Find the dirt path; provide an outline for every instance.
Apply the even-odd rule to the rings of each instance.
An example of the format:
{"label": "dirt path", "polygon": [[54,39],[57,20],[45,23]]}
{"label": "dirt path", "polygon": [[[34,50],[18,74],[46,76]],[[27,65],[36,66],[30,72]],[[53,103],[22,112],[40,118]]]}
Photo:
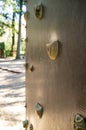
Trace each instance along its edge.
{"label": "dirt path", "polygon": [[[25,79],[24,64],[24,60],[8,60],[4,62],[4,60],[3,60],[1,61],[0,62],[0,69],[1,67],[0,72],[0,130],[23,130],[22,123],[23,120],[25,120],[25,106],[24,108],[25,104]],[[6,69],[11,70],[15,71],[14,72],[8,71]],[[21,73],[13,73],[15,72],[19,72]]]}

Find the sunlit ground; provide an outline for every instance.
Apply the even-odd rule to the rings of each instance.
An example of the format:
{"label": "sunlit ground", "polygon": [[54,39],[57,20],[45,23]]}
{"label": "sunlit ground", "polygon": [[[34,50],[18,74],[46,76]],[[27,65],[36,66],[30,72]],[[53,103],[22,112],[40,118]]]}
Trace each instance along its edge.
{"label": "sunlit ground", "polygon": [[13,70],[21,72],[22,73],[12,73],[8,71],[4,71],[0,69],[0,130],[23,130],[23,128],[22,121],[25,120],[25,106],[24,108],[25,104],[25,78],[24,65],[24,61],[20,60],[22,61],[17,61],[1,62],[0,60],[0,67],[7,68],[12,70],[13,68]]}

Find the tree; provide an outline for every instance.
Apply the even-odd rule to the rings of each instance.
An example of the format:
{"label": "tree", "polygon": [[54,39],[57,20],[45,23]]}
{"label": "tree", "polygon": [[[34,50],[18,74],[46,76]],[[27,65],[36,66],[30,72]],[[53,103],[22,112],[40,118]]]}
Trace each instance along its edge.
{"label": "tree", "polygon": [[4,24],[0,21],[0,36],[2,36],[5,32],[4,28]]}
{"label": "tree", "polygon": [[[0,21],[1,25],[0,23],[0,30],[1,28],[0,32],[1,30],[1,35],[3,35],[4,34],[6,29],[4,28],[9,27],[12,31],[12,38],[11,51],[10,55],[13,56],[13,47],[15,43],[15,13],[16,3],[12,0],[3,0],[2,4],[3,6],[2,7],[2,11],[3,9],[1,16],[3,16],[4,21],[2,21],[4,22]],[[10,14],[7,10],[10,8],[11,9],[11,13]],[[8,25],[6,22],[7,20],[10,21],[9,23],[8,21]],[[12,21],[12,24],[11,22]]]}
{"label": "tree", "polygon": [[6,13],[2,12],[0,15],[0,36],[1,36],[6,33],[6,28],[11,28],[11,26],[9,20],[8,13]]}
{"label": "tree", "polygon": [[20,59],[20,48],[21,36],[21,22],[22,10],[23,0],[19,0],[19,5],[20,9],[19,16],[19,28],[18,37],[17,48],[16,59]]}
{"label": "tree", "polygon": [[[17,48],[16,59],[20,59],[20,50],[21,36],[21,20],[22,12],[23,0],[3,0],[3,8],[2,6],[3,10],[7,10],[6,11],[5,15],[7,12],[8,8],[11,8],[11,11],[9,12],[8,13],[9,18],[11,22],[9,26],[8,25],[7,23],[6,26],[10,27],[12,31],[12,37],[11,52],[11,56],[13,56],[13,50],[15,42],[15,33],[17,32],[18,35]],[[17,19],[19,15],[18,29],[18,31],[17,31],[16,31],[15,27],[15,23],[16,17],[17,15]],[[5,32],[4,27],[5,23],[5,21],[3,26],[3,23],[1,27],[2,29],[1,35],[2,33],[2,36]]]}
{"label": "tree", "polygon": [[17,1],[15,0],[16,1],[12,0],[4,0],[4,6],[5,8],[8,7],[6,8],[11,7],[12,12],[11,10],[12,13],[12,21],[11,25],[12,33],[12,37],[11,50],[10,55],[13,56],[14,49],[15,39],[15,33],[17,32],[15,28],[15,24],[16,14],[18,9],[16,8],[18,8],[17,3]]}
{"label": "tree", "polygon": [[15,12],[13,12],[12,21],[12,39],[11,52],[11,56],[13,56],[14,47],[15,41]]}

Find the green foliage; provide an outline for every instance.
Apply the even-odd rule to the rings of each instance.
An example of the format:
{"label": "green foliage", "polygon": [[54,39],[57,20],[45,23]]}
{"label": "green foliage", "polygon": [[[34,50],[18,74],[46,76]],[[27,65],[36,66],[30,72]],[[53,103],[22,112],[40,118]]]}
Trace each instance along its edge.
{"label": "green foliage", "polygon": [[6,33],[6,28],[11,28],[9,23],[5,23],[2,21],[0,21],[0,36],[1,36]]}
{"label": "green foliage", "polygon": [[9,57],[10,56],[10,52],[11,48],[10,47],[10,43],[6,43],[5,46],[5,57]]}
{"label": "green foliage", "polygon": [[4,33],[5,34],[4,26],[0,23],[0,35],[1,37]]}
{"label": "green foliage", "polygon": [[12,43],[5,43],[5,52],[7,50],[11,50],[11,46],[9,45]]}
{"label": "green foliage", "polygon": [[[2,3],[3,3],[1,9],[2,7],[1,11],[2,9],[2,14],[0,14],[0,35],[1,37],[6,33],[8,28],[9,28],[10,31],[11,29],[11,33],[10,37],[12,37],[11,41],[7,47],[6,45],[6,49],[5,52],[6,50],[6,55],[10,55],[10,51],[13,52],[16,39],[15,41],[15,39],[16,35],[14,34],[18,34],[18,39],[19,39],[17,43],[17,46],[21,46],[22,47],[18,47],[17,50],[19,50],[17,54],[18,54],[21,49],[22,51],[25,50],[25,49],[23,45],[20,45],[21,41],[20,38],[21,40],[21,16],[23,15],[22,6],[24,4],[24,0],[3,0]],[[16,22],[17,18],[20,19],[20,20]],[[18,30],[15,28],[18,27]],[[16,25],[17,22],[17,27]]]}
{"label": "green foliage", "polygon": [[6,20],[7,18],[5,14],[1,14],[0,17],[0,36],[4,36],[2,35],[6,33],[6,28],[11,28],[10,22]]}
{"label": "green foliage", "polygon": [[10,50],[6,50],[5,53],[5,57],[9,57],[10,55]]}
{"label": "green foliage", "polygon": [[[15,28],[15,21],[14,23],[15,19],[12,23],[13,18],[12,14],[14,13],[15,14],[14,19],[17,17],[18,17],[19,14],[23,12],[20,8],[20,4],[21,0],[3,0],[2,9],[1,7],[2,13],[0,15],[0,35],[1,37],[4,33],[5,34],[6,27],[7,28],[13,29],[12,30],[13,33],[17,33],[18,35],[18,32]],[[9,12],[8,8],[9,10],[10,8],[11,12]],[[23,3],[24,5],[24,0]]]}
{"label": "green foliage", "polygon": [[[10,23],[6,20],[7,18],[7,14],[3,13],[1,14],[0,15],[0,36],[4,36],[2,35],[5,34],[5,31],[7,27],[10,27]],[[5,22],[4,23],[4,21],[5,21]]]}

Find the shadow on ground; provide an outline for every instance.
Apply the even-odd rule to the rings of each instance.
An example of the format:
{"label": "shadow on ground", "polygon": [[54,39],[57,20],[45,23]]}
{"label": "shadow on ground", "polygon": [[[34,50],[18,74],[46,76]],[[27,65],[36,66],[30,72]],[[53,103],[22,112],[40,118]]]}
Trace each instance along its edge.
{"label": "shadow on ground", "polygon": [[25,104],[25,76],[24,65],[24,61],[20,60],[21,61],[17,60],[19,61],[12,60],[12,61],[1,62],[0,60],[0,67],[16,70],[22,72],[18,74],[17,73],[13,73],[8,71],[4,71],[0,69],[0,107],[1,105],[0,110],[0,129],[3,130],[15,130],[13,129],[19,130],[23,130],[23,128],[22,121],[25,120],[25,106],[24,108]]}

